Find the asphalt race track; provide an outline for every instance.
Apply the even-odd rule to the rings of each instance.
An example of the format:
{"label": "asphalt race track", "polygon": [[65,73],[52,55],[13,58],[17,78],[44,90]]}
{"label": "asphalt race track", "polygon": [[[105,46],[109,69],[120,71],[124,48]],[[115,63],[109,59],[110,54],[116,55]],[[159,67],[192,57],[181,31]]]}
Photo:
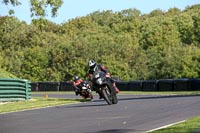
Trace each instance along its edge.
{"label": "asphalt race track", "polygon": [[[200,96],[169,96],[135,95],[118,95],[119,103],[115,105],[107,105],[104,100],[99,100],[97,95],[95,95],[95,100],[91,102],[69,105],[59,106],[27,111],[17,112],[4,114],[0,114],[0,133],[143,133],[150,130],[166,125],[184,120],[194,116],[200,116]],[[78,98],[73,95],[53,95],[53,94],[48,97],[55,97]]]}

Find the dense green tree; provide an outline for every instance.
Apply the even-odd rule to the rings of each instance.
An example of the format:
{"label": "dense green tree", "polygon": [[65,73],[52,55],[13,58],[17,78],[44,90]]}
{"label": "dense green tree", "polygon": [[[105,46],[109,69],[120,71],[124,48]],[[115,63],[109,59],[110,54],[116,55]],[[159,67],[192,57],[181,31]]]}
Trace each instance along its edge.
{"label": "dense green tree", "polygon": [[[14,43],[16,46],[19,40],[17,40],[19,36],[15,35],[18,34],[20,32],[22,31],[18,29],[21,25],[23,25],[17,18],[13,17],[0,17],[0,23],[1,21],[0,30],[0,42],[2,49],[10,48],[14,46]],[[25,33],[20,34],[23,36],[24,34]]]}
{"label": "dense green tree", "polygon": [[171,8],[164,14],[170,17],[173,16],[177,15],[181,13],[181,10],[175,7],[173,8]]}
{"label": "dense green tree", "polygon": [[[31,5],[30,9],[32,18],[34,16],[45,17],[47,15],[46,12],[47,8],[50,7],[51,7],[51,9],[52,17],[53,17],[57,16],[57,12],[59,8],[60,8],[63,3],[63,1],[61,0],[30,0],[30,5]],[[3,0],[2,3],[4,3],[6,5],[10,4],[14,6],[19,6],[24,3],[22,2],[24,1],[16,0]],[[9,14],[13,14],[14,12],[14,11],[12,8],[9,12]]]}
{"label": "dense green tree", "polygon": [[164,12],[162,10],[158,9],[154,10],[153,11],[149,13],[149,17],[156,17],[164,15]]}
{"label": "dense green tree", "polygon": [[[200,10],[197,15],[193,16],[192,20],[193,18],[193,22],[194,32],[193,35],[194,33],[194,37],[198,44],[199,44],[200,44]],[[199,45],[199,46],[200,46],[200,45]]]}
{"label": "dense green tree", "polygon": [[162,47],[165,45],[171,45],[178,44],[180,41],[179,37],[180,35],[177,29],[170,18],[166,18],[163,16],[161,17],[160,16],[156,17],[150,18],[144,21],[140,28],[141,34],[142,34],[140,42],[141,46],[145,49],[146,49],[153,46]]}
{"label": "dense green tree", "polygon": [[33,48],[29,48],[24,51],[24,58],[25,62],[23,62],[21,70],[24,75],[22,75],[26,78],[30,79],[32,81],[43,80],[47,78],[49,76],[46,70],[46,69],[48,65],[48,55],[47,50],[41,47],[37,46]]}
{"label": "dense green tree", "polygon": [[[73,19],[60,25],[54,23],[46,20],[42,10],[38,10],[38,12],[33,12],[36,17],[32,21],[29,25],[24,22],[20,22],[17,18],[5,16],[0,18],[0,67],[20,78],[25,78],[34,81],[59,81],[72,80],[74,75],[78,75],[87,80],[86,74],[88,69],[88,62],[90,58],[94,59],[99,63],[106,66],[109,70],[112,76],[118,76],[123,80],[142,80],[168,78],[195,78],[200,76],[200,70],[198,69],[200,65],[200,44],[199,40],[200,26],[199,9],[200,5],[194,5],[182,11],[176,8],[169,9],[166,13],[160,10],[155,10],[148,14],[142,14],[138,9],[129,9],[118,12],[114,12],[110,10],[101,12],[97,11],[86,16]],[[38,8],[47,9],[49,4],[43,0],[39,1],[34,1]],[[17,5],[16,1],[7,0],[3,3]]]}
{"label": "dense green tree", "polygon": [[174,17],[174,22],[177,26],[178,30],[180,34],[180,37],[183,43],[190,44],[194,41],[194,37],[193,30],[194,29],[193,25],[193,21],[191,15],[192,14],[179,14],[179,15]]}

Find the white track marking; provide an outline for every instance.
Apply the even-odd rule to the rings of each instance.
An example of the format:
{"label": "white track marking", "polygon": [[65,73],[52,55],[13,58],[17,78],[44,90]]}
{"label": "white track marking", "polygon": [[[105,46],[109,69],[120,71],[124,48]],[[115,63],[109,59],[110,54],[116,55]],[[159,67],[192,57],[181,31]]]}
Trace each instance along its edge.
{"label": "white track marking", "polygon": [[158,130],[172,126],[176,124],[182,123],[186,121],[187,120],[184,120],[170,124],[160,127],[147,131],[145,132],[149,133],[147,132],[152,132]]}

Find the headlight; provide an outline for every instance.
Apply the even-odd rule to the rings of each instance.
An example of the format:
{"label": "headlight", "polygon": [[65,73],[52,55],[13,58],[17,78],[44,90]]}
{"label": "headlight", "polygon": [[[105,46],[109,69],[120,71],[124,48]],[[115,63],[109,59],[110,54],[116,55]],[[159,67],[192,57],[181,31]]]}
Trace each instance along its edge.
{"label": "headlight", "polygon": [[88,89],[84,86],[81,88],[84,90]]}
{"label": "headlight", "polygon": [[98,78],[100,76],[99,73],[95,75],[95,78]]}
{"label": "headlight", "polygon": [[102,84],[102,81],[100,77],[99,80],[98,78],[96,82],[98,83],[96,84]]}

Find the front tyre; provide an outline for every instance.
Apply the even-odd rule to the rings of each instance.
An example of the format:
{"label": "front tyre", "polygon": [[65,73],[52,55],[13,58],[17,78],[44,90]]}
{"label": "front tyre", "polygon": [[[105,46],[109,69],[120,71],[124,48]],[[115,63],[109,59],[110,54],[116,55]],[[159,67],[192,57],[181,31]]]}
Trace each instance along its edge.
{"label": "front tyre", "polygon": [[107,88],[103,88],[105,89],[102,89],[102,93],[104,98],[108,105],[111,105],[112,103],[110,99],[111,95],[108,89]]}

